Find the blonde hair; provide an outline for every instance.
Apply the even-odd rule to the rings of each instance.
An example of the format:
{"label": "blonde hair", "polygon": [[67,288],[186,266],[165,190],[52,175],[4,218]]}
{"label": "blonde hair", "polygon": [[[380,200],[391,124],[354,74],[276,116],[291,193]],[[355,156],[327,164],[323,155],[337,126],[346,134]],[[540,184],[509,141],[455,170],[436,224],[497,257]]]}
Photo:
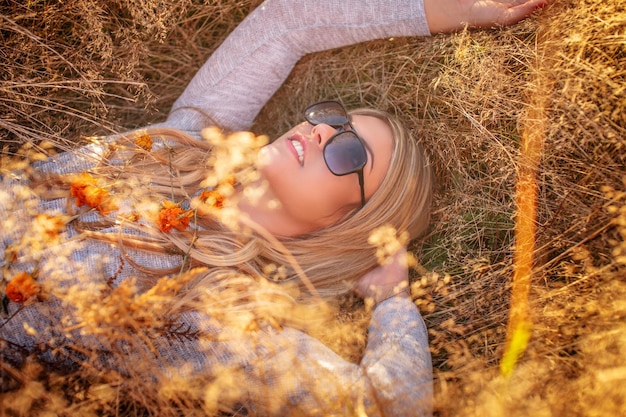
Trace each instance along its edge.
{"label": "blonde hair", "polygon": [[[364,207],[353,210],[337,223],[309,234],[293,238],[283,238],[278,242],[255,234],[243,235],[214,221],[198,219],[202,229],[193,234],[173,231],[166,234],[153,230],[164,246],[175,246],[185,256],[190,267],[204,265],[209,267],[202,277],[198,277],[192,286],[205,291],[211,287],[220,287],[226,270],[234,270],[253,277],[264,276],[271,281],[296,282],[301,289],[309,282],[322,297],[334,296],[350,290],[354,282],[377,264],[376,248],[367,241],[373,231],[384,226],[391,226],[399,232],[408,232],[410,240],[417,237],[428,228],[432,192],[430,166],[420,145],[397,119],[381,111],[370,109],[358,109],[350,113],[374,117],[384,121],[390,126],[393,138],[393,149],[388,171],[379,187]],[[162,138],[181,146],[151,152],[150,157],[116,170],[117,179],[150,172],[151,192],[160,194],[165,198],[188,196],[197,192],[206,173],[202,168],[211,147],[204,142],[200,143],[182,132],[173,129],[159,128],[146,130],[148,135]],[[153,271],[143,268],[144,272],[158,274],[164,271]],[[131,140],[144,132],[124,139]]]}

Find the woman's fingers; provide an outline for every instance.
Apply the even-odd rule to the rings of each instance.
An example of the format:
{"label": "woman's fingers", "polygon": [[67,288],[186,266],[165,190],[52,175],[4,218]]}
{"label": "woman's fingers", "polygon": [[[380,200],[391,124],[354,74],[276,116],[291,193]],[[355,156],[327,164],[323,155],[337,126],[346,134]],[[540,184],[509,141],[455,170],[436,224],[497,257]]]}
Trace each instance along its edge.
{"label": "woman's fingers", "polygon": [[527,17],[534,11],[547,5],[551,0],[510,0],[506,1],[500,0],[425,0],[424,5],[431,33],[451,32],[462,29],[467,26],[474,27],[487,28],[514,24]]}
{"label": "woman's fingers", "polygon": [[515,2],[520,3],[503,11],[500,21],[496,23],[503,25],[509,25],[514,24],[522,20],[527,17],[535,11],[546,6],[549,3],[545,0],[530,0],[532,1]]}

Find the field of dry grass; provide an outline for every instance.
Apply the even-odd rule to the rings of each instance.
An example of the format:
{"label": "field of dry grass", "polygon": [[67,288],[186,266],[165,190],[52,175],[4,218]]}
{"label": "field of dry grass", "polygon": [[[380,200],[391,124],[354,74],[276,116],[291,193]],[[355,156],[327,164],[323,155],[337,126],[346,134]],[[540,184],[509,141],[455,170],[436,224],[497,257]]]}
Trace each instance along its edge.
{"label": "field of dry grass", "polygon": [[[429,38],[382,40],[305,57],[259,116],[253,131],[274,136],[300,120],[302,108],[318,99],[340,97],[348,107],[373,106],[398,114],[424,143],[437,174],[434,220],[427,237],[413,247],[424,268],[413,276],[413,293],[428,325],[435,370],[436,410],[439,416],[618,416],[626,413],[626,101],[626,5],[618,1],[561,0],[515,27],[489,31],[471,31]],[[218,44],[259,1],[255,0],[210,2],[166,0],[167,8],[151,0],[72,0],[64,2],[4,2],[0,8],[0,54],[4,63],[0,73],[0,141],[5,155],[15,151],[20,143],[50,141],[62,149],[72,149],[85,135],[104,134],[161,120],[193,74]],[[514,298],[513,304],[525,304],[531,336],[511,375],[503,377],[499,366],[506,347],[513,278],[522,245],[514,245],[519,228],[518,207],[532,200],[534,184],[536,192],[533,264],[528,296]],[[520,187],[520,177],[531,181],[531,187]]]}

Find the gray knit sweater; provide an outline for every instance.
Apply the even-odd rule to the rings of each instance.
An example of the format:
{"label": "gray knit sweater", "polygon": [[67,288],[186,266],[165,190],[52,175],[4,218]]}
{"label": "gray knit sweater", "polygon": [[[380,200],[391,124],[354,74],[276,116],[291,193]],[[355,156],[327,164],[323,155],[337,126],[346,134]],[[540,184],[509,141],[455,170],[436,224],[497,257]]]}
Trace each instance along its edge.
{"label": "gray knit sweater", "polygon": [[[426,328],[414,304],[405,299],[392,298],[376,306],[370,325],[366,350],[360,363],[347,362],[315,339],[295,329],[263,329],[248,338],[239,336],[225,337],[209,318],[200,313],[185,313],[180,319],[185,335],[162,343],[156,342],[150,350],[168,375],[216,381],[224,369],[236,370],[238,388],[225,397],[246,408],[251,415],[353,415],[364,409],[368,415],[405,416],[430,415],[432,406],[432,370]],[[422,0],[403,1],[359,0],[318,0],[311,2],[267,0],[243,21],[201,68],[176,102],[167,120],[156,125],[172,127],[197,134],[210,121],[233,130],[247,130],[266,102],[284,81],[295,64],[305,54],[379,38],[429,35]],[[0,317],[0,361],[7,363],[20,362],[22,353],[37,352],[45,362],[81,363],[82,352],[68,350],[65,345],[74,340],[102,353],[102,366],[112,366],[130,374],[143,367],[131,362],[140,355],[129,344],[128,363],[107,363],[106,342],[87,336],[67,316],[67,304],[53,298],[24,306],[13,303],[8,304],[9,319]],[[50,249],[36,263],[28,253],[19,252],[19,260],[4,264],[3,273],[8,277],[20,270],[32,271],[35,267],[44,286],[63,288],[78,284],[83,290],[102,283],[108,277],[115,277],[113,286],[138,273],[135,266],[123,262],[117,246],[91,240],[81,240],[71,226],[63,236],[66,243]],[[64,213],[67,203],[64,198],[42,202],[24,193],[26,181],[19,176],[5,177],[0,192],[0,245],[3,250],[13,247],[32,226],[33,213]],[[65,173],[86,171],[102,152],[102,146],[90,145],[76,152],[63,154],[41,164],[39,168],[42,172]],[[180,257],[139,252],[134,255],[138,264],[161,268],[179,264]],[[76,282],[76,276],[92,278],[94,282]]]}

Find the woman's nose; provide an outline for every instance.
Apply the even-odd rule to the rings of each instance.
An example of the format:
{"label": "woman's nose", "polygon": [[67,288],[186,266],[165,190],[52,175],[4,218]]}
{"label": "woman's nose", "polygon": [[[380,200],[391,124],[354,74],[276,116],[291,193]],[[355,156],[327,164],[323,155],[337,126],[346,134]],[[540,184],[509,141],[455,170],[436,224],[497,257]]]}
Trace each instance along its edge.
{"label": "woman's nose", "polygon": [[315,125],[311,131],[313,138],[320,146],[324,146],[331,137],[336,134],[337,130],[333,127],[327,124],[319,124]]}

